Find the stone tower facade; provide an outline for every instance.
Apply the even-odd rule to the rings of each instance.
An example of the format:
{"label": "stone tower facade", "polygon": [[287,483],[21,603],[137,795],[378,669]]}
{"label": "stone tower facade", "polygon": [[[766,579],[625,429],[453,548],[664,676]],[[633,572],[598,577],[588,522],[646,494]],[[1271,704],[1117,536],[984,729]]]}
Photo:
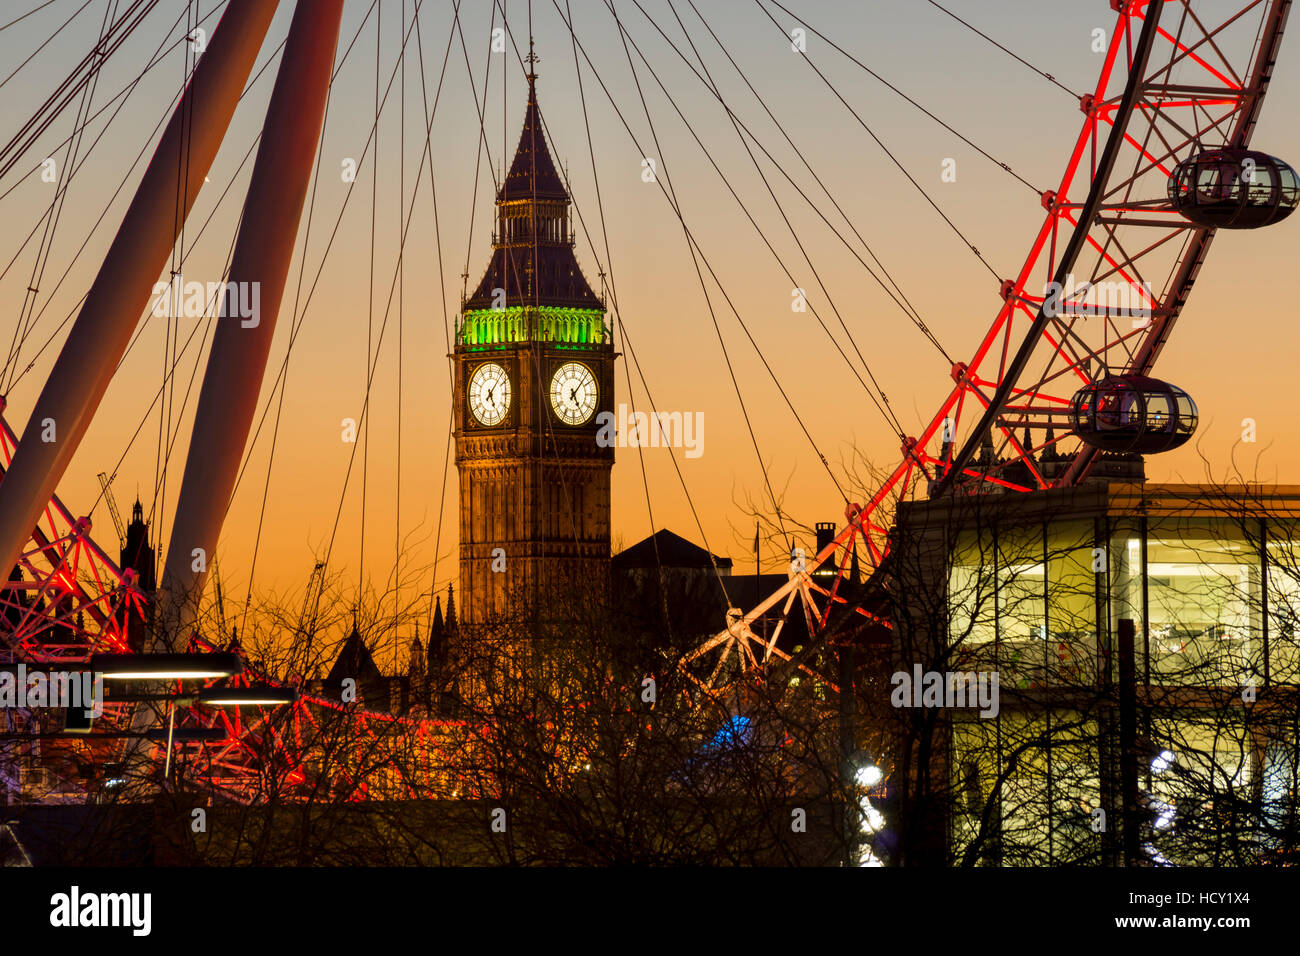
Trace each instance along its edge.
{"label": "stone tower facade", "polygon": [[610,476],[615,454],[610,440],[597,441],[604,415],[614,408],[614,346],[602,299],[591,289],[576,260],[568,194],[547,147],[536,95],[535,76],[530,75],[525,121],[516,154],[496,198],[496,220],[491,261],[476,289],[463,300],[454,346],[456,459],[460,493],[459,568],[462,624],[468,628],[498,620],[528,621],[564,615],[561,603],[575,585],[599,590],[608,587],[610,548]]}

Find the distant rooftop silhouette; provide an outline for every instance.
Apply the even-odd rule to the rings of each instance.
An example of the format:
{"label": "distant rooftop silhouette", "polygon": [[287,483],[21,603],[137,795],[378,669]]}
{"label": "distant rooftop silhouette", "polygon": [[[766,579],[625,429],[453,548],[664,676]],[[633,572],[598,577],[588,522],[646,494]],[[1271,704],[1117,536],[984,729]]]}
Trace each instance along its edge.
{"label": "distant rooftop silhouette", "polygon": [[[612,565],[616,569],[652,568],[657,566],[683,568],[711,568],[710,552],[665,528],[612,557]],[[733,563],[730,558],[715,555],[714,559],[720,571],[729,572]]]}

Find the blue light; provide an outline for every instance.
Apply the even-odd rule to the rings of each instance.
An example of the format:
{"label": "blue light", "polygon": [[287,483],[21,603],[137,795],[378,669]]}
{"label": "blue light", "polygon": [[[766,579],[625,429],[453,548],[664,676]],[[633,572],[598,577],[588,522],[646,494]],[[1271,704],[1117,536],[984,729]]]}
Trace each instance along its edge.
{"label": "blue light", "polygon": [[706,749],[732,748],[746,745],[752,740],[753,730],[750,718],[742,715],[735,715],[719,730]]}

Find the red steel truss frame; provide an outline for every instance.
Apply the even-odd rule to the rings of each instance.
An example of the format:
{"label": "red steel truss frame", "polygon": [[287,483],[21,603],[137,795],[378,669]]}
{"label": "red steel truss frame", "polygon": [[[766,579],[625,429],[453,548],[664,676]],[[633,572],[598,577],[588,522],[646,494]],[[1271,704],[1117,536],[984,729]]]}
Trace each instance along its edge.
{"label": "red steel truss frame", "polygon": [[[1111,0],[1118,17],[1095,89],[1079,101],[1084,120],[1057,188],[1042,194],[1043,220],[1020,271],[997,289],[1002,304],[971,359],[952,366],[952,387],[919,437],[905,438],[899,462],[865,506],[853,502],[845,510],[846,523],[835,539],[801,567],[791,566],[789,582],[749,612],[731,611],[728,628],[701,644],[694,656],[718,652],[710,688],[732,654],[744,668],[781,656],[773,638],[757,635],[750,626],[784,602],[784,612],[799,597],[812,628],[825,628],[855,548],[861,545],[872,569],[885,558],[893,509],[924,486],[932,493],[1026,492],[1076,484],[1093,470],[1099,454],[1072,436],[1065,415],[1076,389],[1109,373],[1149,374],[1179,318],[1216,232],[1186,221],[1169,204],[1165,186],[1177,163],[1202,149],[1249,146],[1268,88],[1291,5],[1290,0],[1258,0],[1224,6],[1214,20],[1206,20],[1208,3],[1195,12],[1189,0]],[[994,440],[994,463],[972,464],[973,452],[988,436]],[[811,575],[830,560],[839,568],[834,584],[827,589]],[[1055,457],[1052,478],[1044,474],[1044,454]],[[1104,301],[1092,293],[1105,288]]]}

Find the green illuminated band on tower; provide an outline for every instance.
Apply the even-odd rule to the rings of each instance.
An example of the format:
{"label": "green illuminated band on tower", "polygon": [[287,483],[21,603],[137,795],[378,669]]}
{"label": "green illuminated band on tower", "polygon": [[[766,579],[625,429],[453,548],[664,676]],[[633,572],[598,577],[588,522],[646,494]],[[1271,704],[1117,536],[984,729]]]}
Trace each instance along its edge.
{"label": "green illuminated band on tower", "polygon": [[610,330],[605,326],[605,312],[595,309],[517,306],[499,310],[493,309],[470,310],[463,313],[457,333],[457,343],[469,346],[491,346],[526,341],[540,341],[571,345],[600,345],[608,342]]}

